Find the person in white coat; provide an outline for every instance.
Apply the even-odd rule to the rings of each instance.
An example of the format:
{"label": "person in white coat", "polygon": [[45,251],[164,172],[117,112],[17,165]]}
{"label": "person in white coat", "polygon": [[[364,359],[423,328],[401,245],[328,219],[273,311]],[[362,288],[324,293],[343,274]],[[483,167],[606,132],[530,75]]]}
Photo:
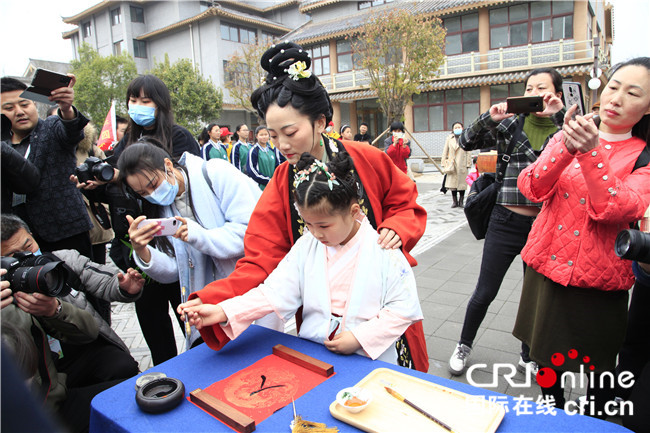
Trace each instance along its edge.
{"label": "person in white coat", "polygon": [[189,322],[199,328],[220,323],[229,339],[234,339],[256,319],[273,312],[286,323],[302,305],[303,321],[297,336],[323,344],[332,352],[344,354],[354,353],[397,364],[399,351],[396,343],[411,324],[423,319],[412,269],[402,252],[394,249],[383,249],[378,243],[379,236],[362,213],[357,197],[357,184],[354,177],[352,160],[345,150],[341,150],[330,163],[325,164],[305,152],[296,165],[297,172],[294,183],[294,195],[298,210],[308,230],[294,245],[285,257],[261,285],[240,296],[229,299],[218,304],[181,305],[178,310],[181,315],[187,313]]}
{"label": "person in white coat", "polygon": [[472,157],[471,152],[466,151],[459,146],[458,141],[458,137],[462,134],[463,126],[461,122],[455,122],[452,127],[452,134],[448,136],[445,143],[441,160],[441,164],[445,173],[444,187],[452,192],[452,208],[460,207],[464,207],[464,196],[467,188],[466,177],[472,165]]}
{"label": "person in white coat", "polygon": [[[237,260],[244,255],[243,237],[251,214],[261,193],[255,183],[225,160],[215,159],[207,161],[185,152],[176,164],[163,149],[145,141],[127,147],[118,160],[120,179],[137,195],[143,198],[143,215],[136,218],[127,217],[130,225],[129,234],[135,255],[135,263],[150,277],[162,283],[180,282],[184,291],[181,295],[183,302],[190,293],[201,289],[208,283],[226,277],[234,270]],[[156,236],[160,231],[159,223],[153,222],[139,226],[144,219],[174,217],[178,222],[178,228],[173,236]],[[201,338],[196,330],[192,330],[191,342],[194,346]]]}

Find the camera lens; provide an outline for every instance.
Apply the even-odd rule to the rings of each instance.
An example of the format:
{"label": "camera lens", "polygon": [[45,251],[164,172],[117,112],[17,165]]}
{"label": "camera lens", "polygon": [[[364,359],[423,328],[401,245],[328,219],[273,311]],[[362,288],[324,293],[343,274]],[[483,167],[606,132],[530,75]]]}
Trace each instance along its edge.
{"label": "camera lens", "polygon": [[108,164],[103,162],[98,164],[93,167],[93,174],[96,179],[101,181],[108,182],[112,180],[114,176],[114,168]]}
{"label": "camera lens", "polygon": [[635,230],[628,229],[620,232],[617,236],[615,243],[615,253],[620,257],[624,259],[633,260],[645,263],[650,263],[650,234]]}

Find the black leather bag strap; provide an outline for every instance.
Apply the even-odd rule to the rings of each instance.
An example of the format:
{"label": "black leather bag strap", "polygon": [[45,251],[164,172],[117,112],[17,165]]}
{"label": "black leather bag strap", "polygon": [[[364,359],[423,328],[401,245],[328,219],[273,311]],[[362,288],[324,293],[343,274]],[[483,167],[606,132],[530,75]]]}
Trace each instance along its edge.
{"label": "black leather bag strap", "polygon": [[633,172],[638,169],[647,166],[650,162],[650,145],[646,145],[642,151],[639,155],[633,168],[632,171]]}
{"label": "black leather bag strap", "polygon": [[496,175],[496,182],[502,183],[510,158],[515,146],[519,139],[521,135],[525,121],[524,115],[520,115],[517,121],[517,127],[510,140],[506,151],[502,154],[498,169]]}

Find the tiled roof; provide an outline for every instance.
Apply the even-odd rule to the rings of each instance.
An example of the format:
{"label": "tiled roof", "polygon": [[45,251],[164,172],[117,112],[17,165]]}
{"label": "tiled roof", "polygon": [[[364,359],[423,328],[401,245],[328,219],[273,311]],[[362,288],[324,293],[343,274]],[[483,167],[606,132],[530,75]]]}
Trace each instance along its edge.
{"label": "tiled roof", "polygon": [[230,9],[225,8],[221,6],[216,6],[208,9],[194,16],[139,36],[135,39],[141,40],[145,40],[205,19],[212,16],[217,16],[231,19],[235,21],[242,22],[278,31],[286,32],[291,29],[276,22],[257,16]]}
{"label": "tiled roof", "polygon": [[[346,16],[324,21],[311,21],[306,25],[287,34],[283,38],[302,44],[319,42],[343,35],[350,34],[354,30],[364,25],[369,19],[374,14],[396,8],[400,8],[419,15],[437,16],[475,9],[489,5],[504,3],[512,0],[491,0],[487,1],[471,0],[427,0],[416,2],[397,1],[378,8],[369,8]],[[301,5],[301,12],[305,12],[305,8],[314,5],[320,6],[337,2],[339,0],[322,0]]]}
{"label": "tiled roof", "polygon": [[[31,69],[35,70],[35,69],[39,68],[61,73],[64,74],[70,73],[72,68],[70,63],[44,60],[38,59],[34,59],[30,58],[28,66],[24,75],[27,76]],[[32,70],[30,76],[34,73]]]}
{"label": "tiled roof", "polygon": [[[484,85],[491,85],[521,82],[529,71],[521,71],[506,73],[447,79],[437,79],[423,84],[418,88],[422,92],[435,91],[448,89],[474,87]],[[338,93],[330,93],[330,99],[333,101],[341,101],[371,99],[377,96],[375,91],[368,89],[363,89]],[[563,76],[582,75],[589,74],[593,67],[593,64],[584,64],[559,67],[555,69]]]}
{"label": "tiled roof", "polygon": [[263,8],[251,5],[246,2],[238,0],[219,0],[219,4],[233,4],[239,7],[254,11],[259,13],[268,12],[279,9],[299,4],[301,0],[287,0],[279,2],[273,2],[270,6]]}

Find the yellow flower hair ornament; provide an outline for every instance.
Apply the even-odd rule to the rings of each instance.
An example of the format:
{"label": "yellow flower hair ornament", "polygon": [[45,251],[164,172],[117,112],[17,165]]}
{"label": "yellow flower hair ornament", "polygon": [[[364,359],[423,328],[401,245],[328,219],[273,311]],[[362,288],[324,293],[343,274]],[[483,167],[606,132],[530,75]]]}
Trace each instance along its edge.
{"label": "yellow flower hair ornament", "polygon": [[311,71],[307,70],[307,64],[303,61],[297,61],[288,67],[290,68],[284,70],[293,80],[297,81],[302,78],[309,78],[311,75]]}

